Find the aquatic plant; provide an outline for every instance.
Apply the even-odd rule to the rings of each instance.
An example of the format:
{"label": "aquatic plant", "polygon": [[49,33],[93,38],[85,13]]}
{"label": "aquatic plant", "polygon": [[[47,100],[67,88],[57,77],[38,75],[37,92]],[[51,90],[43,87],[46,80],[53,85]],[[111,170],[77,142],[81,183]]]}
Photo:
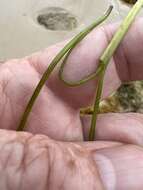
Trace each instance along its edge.
{"label": "aquatic plant", "polygon": [[73,87],[81,85],[87,82],[96,78],[97,76],[98,80],[96,88],[96,95],[95,100],[92,117],[90,130],[89,135],[89,139],[90,141],[94,140],[96,124],[97,116],[99,112],[99,104],[101,99],[103,84],[104,76],[105,72],[110,60],[121,42],[128,31],[135,18],[141,9],[143,5],[143,0],[138,0],[132,8],[113,37],[106,49],[104,51],[102,56],[100,57],[98,67],[96,71],[90,75],[76,82],[68,81],[64,80],[63,73],[64,67],[68,58],[68,57],[77,44],[90,32],[96,27],[108,18],[114,6],[110,6],[108,10],[104,15],[91,25],[81,32],[68,43],[57,55],[53,60],[43,75],[32,96],[23,114],[19,125],[17,129],[17,131],[19,131],[24,130],[26,126],[25,125],[27,121],[29,115],[31,111],[36,99],[45,83],[48,79],[50,75],[61,59],[65,56],[64,60],[61,65],[59,72],[59,76],[62,81],[68,86]]}

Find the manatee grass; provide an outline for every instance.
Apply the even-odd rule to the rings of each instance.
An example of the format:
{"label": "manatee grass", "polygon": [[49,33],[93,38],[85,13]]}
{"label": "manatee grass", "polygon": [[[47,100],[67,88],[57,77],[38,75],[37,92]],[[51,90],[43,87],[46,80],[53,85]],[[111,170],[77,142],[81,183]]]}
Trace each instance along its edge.
{"label": "manatee grass", "polygon": [[[41,79],[33,93],[33,94],[30,99],[22,116],[21,120],[17,129],[17,131],[22,131],[24,130],[26,126],[25,125],[27,121],[28,117],[37,98],[41,90],[45,83],[48,79],[50,75],[59,62],[66,54],[68,52],[74,48],[84,37],[96,27],[100,24],[105,20],[107,19],[107,18],[110,14],[113,8],[113,6],[110,6],[106,13],[100,18],[88,27],[81,32],[70,41],[57,55],[53,60],[47,69],[44,73]],[[88,77],[91,79],[92,79],[92,77]]]}
{"label": "manatee grass", "polygon": [[76,82],[73,82],[64,80],[63,73],[64,67],[66,63],[68,57],[77,44],[90,32],[96,27],[108,18],[113,8],[111,5],[108,10],[104,15],[91,25],[81,32],[68,43],[57,55],[53,60],[43,75],[32,96],[29,101],[23,114],[19,125],[17,129],[17,131],[21,131],[25,129],[27,120],[30,113],[35,102],[35,101],[39,94],[42,88],[52,72],[61,59],[65,56],[64,60],[61,65],[59,72],[59,76],[62,81],[68,86],[73,87],[81,85],[87,82],[96,78],[96,76],[98,80],[96,90],[96,95],[95,100],[92,117],[90,130],[89,135],[89,141],[90,141],[94,140],[95,134],[97,116],[99,111],[99,105],[101,98],[103,86],[105,72],[110,60],[118,47],[126,34],[128,31],[135,18],[141,9],[143,5],[143,0],[138,0],[132,8],[128,15],[127,16],[121,24],[121,25],[117,31],[109,44],[103,53],[104,54],[100,57],[98,67],[96,71],[90,75]]}

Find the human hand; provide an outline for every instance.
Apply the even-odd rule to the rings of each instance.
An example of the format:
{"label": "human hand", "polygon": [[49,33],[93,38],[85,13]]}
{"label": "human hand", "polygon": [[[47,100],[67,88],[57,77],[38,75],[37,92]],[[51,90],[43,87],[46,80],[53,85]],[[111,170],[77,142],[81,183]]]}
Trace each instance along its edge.
{"label": "human hand", "polygon": [[[0,182],[0,189],[6,190],[10,189],[17,190],[29,190],[33,189],[42,190],[74,189],[78,190],[95,189],[138,190],[143,188],[143,152],[142,148],[143,142],[143,118],[141,114],[104,114],[99,116],[97,123],[96,137],[94,142],[83,142],[84,137],[86,140],[89,128],[89,117],[80,118],[79,112],[79,108],[87,105],[93,100],[96,85],[96,81],[91,81],[82,86],[74,88],[66,87],[57,77],[58,68],[51,76],[35,104],[27,124],[26,132],[19,132],[11,131],[16,129],[23,111],[36,85],[50,62],[56,54],[63,46],[62,43],[43,51],[20,60],[11,60],[0,66],[0,128],[0,171],[1,175]],[[139,19],[134,25],[125,38],[108,67],[105,78],[103,97],[105,97],[119,86],[122,81],[128,81],[132,80],[143,79],[142,73],[143,69],[142,63],[143,61],[142,53],[143,47],[143,31],[142,29],[143,19]],[[99,58],[119,24],[113,24],[95,30],[84,39],[73,52],[70,57],[64,73],[66,79],[71,80],[77,80],[96,70]]]}

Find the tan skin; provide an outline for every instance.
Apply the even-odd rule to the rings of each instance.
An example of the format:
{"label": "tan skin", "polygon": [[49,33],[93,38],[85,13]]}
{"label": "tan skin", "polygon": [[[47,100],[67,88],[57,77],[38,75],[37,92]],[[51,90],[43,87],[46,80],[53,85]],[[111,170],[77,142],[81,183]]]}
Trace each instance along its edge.
{"label": "tan skin", "polygon": [[[90,143],[82,140],[87,138],[89,127],[89,117],[80,118],[79,113],[79,107],[88,105],[93,99],[96,85],[96,81],[92,81],[82,87],[72,88],[68,88],[60,82],[57,75],[57,71],[53,74],[43,90],[30,116],[27,127],[27,132],[15,132],[18,122],[26,104],[42,74],[58,51],[62,48],[64,44],[58,44],[38,53],[20,60],[11,60],[6,62],[0,66],[0,128],[0,189],[7,190],[32,190],[88,190],[102,189],[113,190],[142,190],[143,184],[143,151],[142,147],[143,143],[143,115],[134,113],[125,114],[112,114],[100,115],[98,119],[95,141]],[[142,27],[143,23],[143,19],[139,19],[134,25],[118,49],[107,70],[105,78],[104,97],[108,95],[120,85],[121,81],[127,81],[143,79],[143,55],[143,32]],[[83,40],[73,52],[68,61],[65,71],[65,78],[71,80],[76,80],[95,70],[100,56],[119,24],[114,24],[96,29]]]}

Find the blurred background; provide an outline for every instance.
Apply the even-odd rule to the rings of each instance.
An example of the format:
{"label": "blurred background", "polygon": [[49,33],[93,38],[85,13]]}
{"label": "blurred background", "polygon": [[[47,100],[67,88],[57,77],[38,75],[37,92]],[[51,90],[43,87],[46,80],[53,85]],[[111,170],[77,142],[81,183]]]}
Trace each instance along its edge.
{"label": "blurred background", "polygon": [[110,17],[107,22],[116,21],[122,19],[126,14],[129,8],[126,4],[123,3],[119,0],[11,0],[13,1],[5,0],[0,0],[0,60],[3,60],[11,58],[17,58],[22,57],[31,53],[47,47],[52,44],[66,39],[78,33],[81,29],[85,27],[91,23],[104,13],[110,4],[114,4],[114,9]]}

